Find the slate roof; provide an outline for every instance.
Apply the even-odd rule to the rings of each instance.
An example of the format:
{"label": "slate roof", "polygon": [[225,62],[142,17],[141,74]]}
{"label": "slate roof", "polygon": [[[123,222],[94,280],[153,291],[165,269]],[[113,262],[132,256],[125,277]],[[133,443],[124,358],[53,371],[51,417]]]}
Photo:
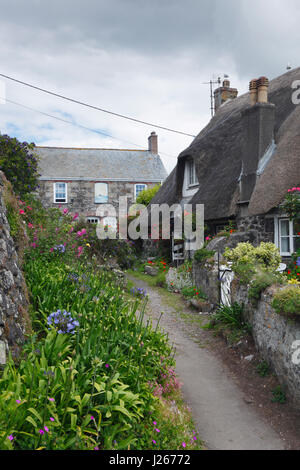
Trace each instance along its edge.
{"label": "slate roof", "polygon": [[[160,204],[164,203],[171,204],[180,202],[182,195],[182,190],[185,159],[194,156],[199,183],[199,189],[190,202],[205,205],[205,219],[210,220],[236,216],[238,208],[237,203],[240,197],[239,188],[239,180],[242,169],[242,151],[244,135],[242,113],[250,104],[250,95],[247,93],[227,103],[220,107],[213,118],[194,140],[190,146],[179,155],[177,166],[157,194],[151,203]],[[296,80],[300,80],[300,67],[270,81],[269,90],[269,101],[276,105],[275,128],[275,139],[276,149],[257,181],[249,205],[250,214],[255,215],[267,213],[280,204],[289,188],[300,185],[300,105],[292,104],[292,83]]]}
{"label": "slate roof", "polygon": [[49,180],[53,179],[76,180],[82,179],[108,181],[151,182],[161,182],[167,177],[167,173],[159,156],[148,151],[138,150],[98,149],[71,148],[51,147],[35,147],[40,160],[39,165],[39,171],[41,175],[41,180]]}

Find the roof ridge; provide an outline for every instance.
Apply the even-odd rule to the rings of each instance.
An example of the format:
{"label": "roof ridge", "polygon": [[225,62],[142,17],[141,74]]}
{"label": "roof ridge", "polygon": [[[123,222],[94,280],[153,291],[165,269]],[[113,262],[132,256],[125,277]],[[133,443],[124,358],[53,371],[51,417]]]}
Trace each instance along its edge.
{"label": "roof ridge", "polygon": [[40,148],[57,149],[61,149],[80,150],[98,150],[121,151],[125,151],[146,152],[144,153],[149,152],[149,150],[141,149],[126,149],[110,148],[106,148],[88,147],[84,147],[86,148],[80,147],[70,147],[50,146],[40,146],[36,145],[35,148]]}

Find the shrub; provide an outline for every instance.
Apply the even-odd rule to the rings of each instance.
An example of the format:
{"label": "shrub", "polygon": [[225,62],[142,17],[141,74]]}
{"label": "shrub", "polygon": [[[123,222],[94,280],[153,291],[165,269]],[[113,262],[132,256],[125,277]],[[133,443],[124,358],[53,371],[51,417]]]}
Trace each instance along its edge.
{"label": "shrub", "polygon": [[297,286],[289,286],[285,288],[278,291],[275,295],[272,304],[272,306],[276,312],[276,313],[289,316],[290,315],[295,315],[300,316],[300,288]]}
{"label": "shrub", "polygon": [[141,204],[145,206],[148,206],[152,200],[159,190],[161,186],[161,184],[158,184],[154,186],[146,189],[140,192],[137,197],[136,202],[137,204]]}
{"label": "shrub", "polygon": [[183,270],[180,268],[170,268],[168,273],[167,276],[166,280],[168,288],[171,291],[182,291],[183,288],[187,288],[192,287],[193,283],[192,284],[192,279],[191,272],[188,270]]}
{"label": "shrub", "polygon": [[271,371],[270,366],[267,361],[262,361],[257,365],[256,369],[257,373],[262,377],[266,377],[271,374],[270,373]]}
{"label": "shrub", "polygon": [[251,283],[248,292],[249,299],[254,303],[256,303],[260,300],[262,292],[269,287],[279,282],[279,283],[283,281],[282,280],[279,275],[273,274],[275,273],[266,272],[262,272],[255,276],[255,278]]}
{"label": "shrub", "polygon": [[213,316],[213,323],[216,325],[220,324],[225,325],[233,329],[238,330],[243,330],[249,332],[251,329],[250,324],[246,323],[243,317],[244,306],[237,303],[235,303],[231,306],[221,306]]}
{"label": "shrub", "polygon": [[288,193],[285,197],[285,199],[281,206],[281,209],[283,213],[288,215],[291,221],[292,220],[300,217],[300,187],[297,188],[293,188],[288,190]]}
{"label": "shrub", "polygon": [[38,173],[38,159],[34,152],[35,145],[33,143],[29,144],[26,142],[20,143],[18,139],[9,137],[9,136],[0,134],[0,169],[3,171],[7,178],[11,183],[16,194],[22,197],[26,194],[33,192],[38,188],[38,177],[40,176]]}
{"label": "shrub", "polygon": [[200,300],[202,299],[206,300],[207,298],[206,294],[205,294],[200,290],[202,289],[197,289],[196,287],[192,286],[190,287],[185,287],[181,290],[181,294],[187,299],[190,299],[195,298]]}
{"label": "shrub", "polygon": [[213,258],[215,254],[215,251],[210,251],[205,248],[203,248],[201,249],[196,251],[194,255],[194,259],[198,262],[202,264],[206,262],[209,259]]}
{"label": "shrub", "polygon": [[234,266],[238,264],[244,264],[248,263],[254,265],[261,265],[261,267],[277,270],[281,262],[281,257],[278,249],[275,244],[262,242],[258,247],[254,247],[249,241],[244,243],[239,243],[236,248],[232,249],[226,248],[224,255],[226,259],[232,262]]}
{"label": "shrub", "polygon": [[273,389],[272,392],[273,395],[272,402],[275,403],[285,404],[287,400],[285,392],[283,391],[281,386],[280,385]]}

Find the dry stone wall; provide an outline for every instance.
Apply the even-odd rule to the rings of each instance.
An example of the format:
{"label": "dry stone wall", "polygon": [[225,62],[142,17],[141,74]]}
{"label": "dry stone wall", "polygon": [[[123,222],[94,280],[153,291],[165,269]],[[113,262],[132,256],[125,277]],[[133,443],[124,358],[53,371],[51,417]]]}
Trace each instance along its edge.
{"label": "dry stone wall", "polygon": [[29,323],[27,310],[28,308],[28,299],[26,287],[23,275],[19,265],[18,257],[13,240],[10,234],[10,229],[6,214],[6,209],[4,199],[5,186],[6,187],[4,174],[0,170],[0,366],[6,363],[9,350],[12,354],[16,358],[25,339],[26,328],[29,328]]}

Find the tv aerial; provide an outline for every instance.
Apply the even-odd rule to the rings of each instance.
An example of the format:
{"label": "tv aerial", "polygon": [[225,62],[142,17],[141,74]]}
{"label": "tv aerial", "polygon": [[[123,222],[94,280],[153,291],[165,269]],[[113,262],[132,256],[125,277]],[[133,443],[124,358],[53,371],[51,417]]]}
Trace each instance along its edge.
{"label": "tv aerial", "polygon": [[[213,118],[215,110],[214,103],[214,95],[213,90],[214,92],[214,86],[217,85],[221,86],[222,82],[222,80],[220,76],[216,77],[216,75],[213,75],[213,78],[208,82],[202,82],[202,84],[209,85],[210,85],[210,91],[211,109],[211,115]],[[223,78],[226,79],[230,78],[229,77],[229,75],[225,74],[223,74]]]}

